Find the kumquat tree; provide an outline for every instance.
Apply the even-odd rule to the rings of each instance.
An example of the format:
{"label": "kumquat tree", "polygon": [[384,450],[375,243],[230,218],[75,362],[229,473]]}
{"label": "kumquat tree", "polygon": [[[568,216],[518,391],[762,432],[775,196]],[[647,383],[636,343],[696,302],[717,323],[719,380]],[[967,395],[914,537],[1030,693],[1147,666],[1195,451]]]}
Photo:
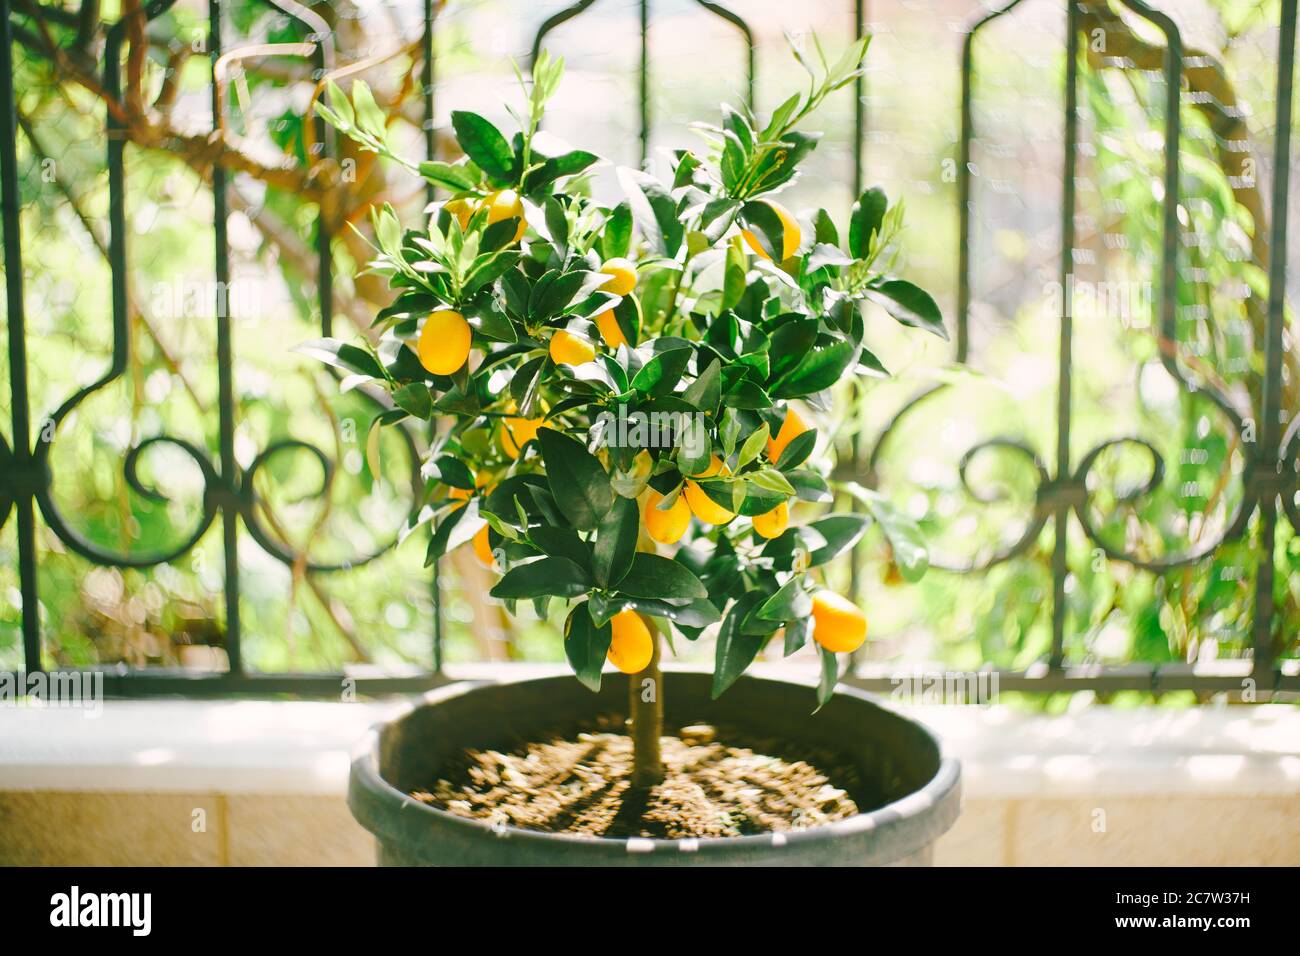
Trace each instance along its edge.
{"label": "kumquat tree", "polygon": [[[349,372],[348,384],[379,386],[391,393],[392,408],[375,418],[368,447],[375,453],[378,428],[413,419],[437,424],[423,467],[427,499],[406,530],[433,523],[428,563],[466,544],[501,575],[490,592],[511,610],[529,601],[544,618],[555,601],[565,602],[564,649],[578,680],[596,691],[606,660],[629,676],[635,783],[649,785],[660,776],[660,644],[717,632],[712,696],[726,692],[778,632],[787,656],[813,641],[823,662],[818,707],[832,696],[841,662],[868,637],[864,610],[821,583],[824,565],[856,544],[871,519],[880,523],[904,578],[919,578],[929,559],[915,527],[868,489],[835,480],[809,420],[835,413],[835,387],[857,377],[886,374],[864,338],[863,302],[881,306],[900,323],[944,337],[940,313],[930,294],[892,273],[903,213],[879,188],[862,193],[842,230],[824,208],[805,225],[778,200],[820,138],[800,128],[827,96],[861,75],[866,38],[835,58],[795,50],[810,79],[807,91],[791,95],[764,121],[746,111],[723,107],[721,125],[700,125],[705,147],[673,153],[670,182],[624,167],[616,172],[626,198],[609,206],[592,199],[591,176],[600,158],[581,149],[544,153],[536,137],[547,102],[562,79],[563,61],[541,53],[523,87],[527,103],[511,136],[471,111],[451,114],[463,158],[455,162],[409,162],[389,149],[383,116],[364,83],[354,82],[350,97],[333,85],[320,116],[365,148],[401,163],[447,196],[429,206],[427,220],[403,225],[389,205],[371,211],[377,250],[369,270],[388,279],[396,298],[375,317],[376,343],[312,342],[302,348]],[[817,514],[838,496],[859,500],[860,512]]]}

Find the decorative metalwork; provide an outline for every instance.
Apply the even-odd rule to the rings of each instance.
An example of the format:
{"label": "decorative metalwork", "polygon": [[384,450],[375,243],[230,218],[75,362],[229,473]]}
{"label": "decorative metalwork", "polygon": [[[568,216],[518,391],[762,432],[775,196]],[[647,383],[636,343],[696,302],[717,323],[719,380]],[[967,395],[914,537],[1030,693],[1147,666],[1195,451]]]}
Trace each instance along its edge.
{"label": "decorative metalwork", "polygon": [[[1262,542],[1254,605],[1252,677],[1260,689],[1300,689],[1300,678],[1276,667],[1277,649],[1272,638],[1274,567],[1271,555],[1279,506],[1298,531],[1296,495],[1300,488],[1300,417],[1281,436],[1281,398],[1290,136],[1297,0],[1283,0],[1279,42],[1268,321],[1261,428],[1241,474],[1242,496],[1221,532],[1188,552],[1150,560],[1108,542],[1097,526],[1090,506],[1096,494],[1089,481],[1101,456],[1116,447],[1142,448],[1151,460],[1146,480],[1115,494],[1117,504],[1133,504],[1152,493],[1161,483],[1167,465],[1154,443],[1137,436],[1112,437],[1089,450],[1072,470],[1071,403],[1073,317],[1067,303],[1059,318],[1056,468],[1051,473],[1032,447],[1014,438],[993,438],[967,449],[959,463],[960,485],[974,501],[989,504],[1000,496],[972,487],[967,470],[977,456],[1000,448],[1027,458],[1037,474],[1034,512],[1015,541],[981,560],[963,563],[943,556],[933,558],[934,566],[957,573],[975,573],[1028,552],[1051,520],[1056,531],[1051,561],[1053,586],[1051,650],[1045,673],[1003,675],[1003,688],[1241,690],[1240,676],[1217,679],[1184,666],[1128,666],[1119,673],[1094,668],[1071,672],[1064,660],[1068,519],[1073,512],[1090,541],[1109,559],[1157,573],[1191,565],[1243,536],[1253,515],[1258,514]],[[1165,86],[1158,331],[1160,364],[1183,389],[1207,396],[1241,437],[1247,433],[1248,419],[1212,382],[1191,380],[1179,364],[1175,348],[1181,115],[1182,39],[1174,20],[1140,0],[1117,1],[1163,34]],[[957,172],[959,201],[958,296],[954,360],[968,362],[972,232],[974,43],[982,29],[1021,5],[1013,0],[976,19],[965,33],[962,54],[960,158]],[[1060,277],[1063,289],[1071,279],[1075,246],[1075,188],[1079,117],[1078,99],[1081,2],[1068,0],[1066,7],[1066,59]],[[869,453],[866,479],[878,483],[889,440],[907,416],[951,386],[939,383],[916,394],[890,421]],[[857,682],[878,689],[890,686],[887,678]]]}
{"label": "decorative metalwork", "polygon": [[[164,551],[143,555],[107,550],[79,533],[53,500],[50,455],[60,425],[88,398],[120,378],[129,368],[124,139],[108,111],[109,245],[113,347],[108,370],[60,404],[33,440],[28,388],[10,1],[0,0],[0,211],[7,276],[9,366],[12,394],[12,439],[0,438],[0,528],[14,515],[17,531],[24,654],[27,671],[42,670],[36,531],[37,513],[67,548],[96,564],[141,569],[174,560],[190,551],[220,516],[223,537],[228,674],[196,675],[154,670],[110,673],[106,689],[114,694],[338,693],[340,675],[251,674],[241,655],[238,544],[240,522],[259,546],[286,565],[301,558],[264,524],[253,480],[274,456],[288,452],[312,455],[323,473],[318,495],[328,496],[335,464],[321,448],[295,438],[271,443],[241,472],[235,457],[234,340],[229,313],[217,309],[218,461],[189,441],[160,433],[131,446],[122,463],[124,480],[135,493],[158,503],[166,496],[140,478],[140,459],[153,447],[167,445],[191,459],[204,480],[201,510],[184,538]],[[1065,661],[1066,554],[1069,516],[1074,513],[1090,541],[1110,559],[1158,573],[1193,563],[1243,535],[1256,515],[1261,541],[1271,545],[1280,515],[1300,531],[1296,494],[1300,469],[1300,417],[1283,429],[1281,400],[1288,183],[1297,0],[1282,0],[1278,55],[1277,106],[1265,366],[1259,431],[1240,476],[1241,498],[1219,534],[1186,553],[1151,559],[1108,542],[1091,513],[1097,464],[1111,448],[1141,448],[1151,460],[1145,480],[1113,494],[1118,504],[1135,504],[1160,486],[1166,465],[1154,443],[1135,435],[1101,441],[1071,466],[1072,315],[1064,309],[1059,330],[1055,465],[1050,469],[1030,445],[1008,437],[991,438],[968,448],[957,466],[960,485],[975,503],[993,504],[1003,493],[975,485],[970,469],[980,456],[1007,453],[1025,459],[1035,476],[1035,507],[1011,540],[975,562],[935,556],[936,568],[974,574],[1027,552],[1050,523],[1057,529],[1052,555],[1052,643],[1047,662],[1036,671],[999,674],[1005,690],[1240,690],[1240,676],[1197,674],[1191,666],[1078,668]],[[1179,185],[1181,38],[1173,20],[1140,0],[1116,0],[1163,35],[1165,43],[1164,159],[1158,337],[1174,343]],[[975,40],[984,27],[1016,8],[1022,0],[1012,1],[979,17],[966,31],[962,50],[961,135],[957,178],[960,234],[955,361],[968,362],[972,243]],[[1073,269],[1081,0],[1067,0],[1061,274],[1063,286]],[[1300,675],[1280,669],[1272,636],[1274,566],[1265,550],[1257,572],[1252,671],[1260,690],[1300,690]],[[435,612],[431,670],[426,675],[358,681],[360,692],[417,690],[440,682],[443,628],[436,566],[431,578]],[[865,450],[857,445],[863,480],[877,484],[887,464],[887,445],[904,420],[948,385],[936,385],[916,395]],[[215,276],[219,289],[229,286],[228,173],[218,164],[213,170]],[[639,98],[641,159],[648,157],[650,131],[650,0],[639,0]],[[1161,348],[1159,361],[1180,386],[1207,396],[1240,435],[1248,427],[1245,415],[1211,383],[1191,380],[1170,348]],[[434,157],[434,20],[440,3],[424,0],[424,136],[427,155]],[[320,76],[334,69],[331,36],[319,18],[293,0],[270,0],[271,5],[308,26]],[[330,227],[322,220],[316,236],[322,333],[330,333],[334,309]],[[701,8],[735,27],[747,54],[747,99],[753,107],[756,69],[754,35],[745,19],[718,2],[695,0]],[[210,0],[208,53],[212,64],[214,123],[221,126],[222,4]],[[125,17],[109,29],[103,82],[110,95],[120,95],[120,53],[129,23]],[[852,185],[860,189],[866,128],[865,83],[855,82]],[[535,57],[548,33],[590,9],[596,0],[580,0],[541,23],[531,48]],[[356,567],[387,551],[387,546],[345,562],[306,562],[309,573],[326,573]],[[406,432],[414,499],[418,500],[420,436]],[[330,129],[318,123],[311,159],[334,148]],[[149,21],[163,15],[176,0],[152,0],[141,14]],[[864,1],[850,4],[856,36],[865,29]],[[862,686],[888,688],[888,679],[858,675],[847,679]]]}

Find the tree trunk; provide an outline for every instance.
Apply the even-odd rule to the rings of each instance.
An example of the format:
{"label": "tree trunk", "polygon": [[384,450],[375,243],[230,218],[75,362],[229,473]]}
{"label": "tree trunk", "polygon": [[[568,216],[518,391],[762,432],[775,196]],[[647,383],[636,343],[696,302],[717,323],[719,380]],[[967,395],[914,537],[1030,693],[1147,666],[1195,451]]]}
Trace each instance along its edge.
{"label": "tree trunk", "polygon": [[651,620],[645,619],[653,641],[651,661],[641,673],[629,676],[629,717],[634,756],[632,782],[633,788],[649,788],[663,780],[663,770],[660,746],[663,718],[662,691],[662,674],[660,668],[660,637],[656,626]]}

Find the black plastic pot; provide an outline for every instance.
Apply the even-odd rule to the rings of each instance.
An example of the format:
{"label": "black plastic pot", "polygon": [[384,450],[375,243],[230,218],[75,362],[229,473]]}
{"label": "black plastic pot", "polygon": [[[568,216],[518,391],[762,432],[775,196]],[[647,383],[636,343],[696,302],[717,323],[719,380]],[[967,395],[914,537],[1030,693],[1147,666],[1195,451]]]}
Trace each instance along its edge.
{"label": "black plastic pot", "polygon": [[833,749],[857,765],[865,792],[850,794],[869,811],[839,822],[786,833],[699,840],[605,839],[533,832],[459,817],[409,798],[408,791],[430,785],[447,759],[467,748],[509,749],[550,730],[602,714],[626,712],[626,681],[608,674],[601,692],[594,696],[569,675],[507,683],[460,683],[433,692],[406,713],[373,729],[356,752],[350,769],[349,804],[355,818],[378,838],[380,865],[630,865],[634,866],[727,865],[929,865],[934,842],[957,819],[960,796],[959,762],[942,756],[937,740],[920,724],[884,707],[864,692],[843,688],[817,715],[810,715],[815,695],[809,686],[744,677],[716,701],[709,699],[710,674],[668,671],[665,675],[665,728],[706,722],[790,741],[791,747],[813,746]]}

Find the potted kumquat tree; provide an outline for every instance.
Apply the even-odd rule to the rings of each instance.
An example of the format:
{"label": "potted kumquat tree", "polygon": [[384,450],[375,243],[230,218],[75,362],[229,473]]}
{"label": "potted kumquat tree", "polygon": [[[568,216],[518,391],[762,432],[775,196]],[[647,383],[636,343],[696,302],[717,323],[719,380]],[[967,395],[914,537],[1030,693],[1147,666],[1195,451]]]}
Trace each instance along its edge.
{"label": "potted kumquat tree", "polygon": [[[800,128],[826,97],[861,75],[866,39],[833,61],[798,54],[812,81],[765,119],[724,107],[721,125],[701,127],[706,147],[673,153],[670,182],[620,167],[624,201],[605,206],[587,188],[598,156],[579,149],[543,152],[536,136],[546,103],[561,80],[563,62],[541,54],[523,88],[528,103],[511,138],[473,112],[451,114],[461,160],[412,164],[389,149],[385,121],[364,84],[331,89],[320,115],[364,147],[402,163],[448,196],[406,229],[390,206],[373,210],[374,272],[388,278],[396,297],[376,318],[377,343],[315,342],[310,351],[390,391],[393,405],[371,430],[412,418],[438,423],[424,466],[429,498],[408,529],[431,523],[430,562],[464,545],[500,574],[490,593],[511,611],[529,603],[545,618],[562,603],[564,652],[576,677],[446,689],[384,729],[353,767],[351,805],[359,820],[378,835],[385,862],[745,862],[776,854],[793,863],[918,861],[956,815],[958,773],[925,730],[854,691],[836,691],[842,660],[868,638],[864,610],[823,582],[824,566],[855,545],[872,519],[884,530],[904,578],[925,573],[927,555],[915,528],[877,495],[850,482],[832,482],[811,421],[834,414],[834,387],[854,376],[885,373],[865,341],[862,303],[874,303],[905,325],[943,336],[940,313],[930,294],[888,271],[901,230],[901,212],[878,188],[862,193],[843,233],[824,209],[805,227],[779,199],[819,139]],[[819,689],[741,676],[774,637],[786,656],[811,645],[822,660]],[[713,673],[660,672],[661,650],[708,636],[717,643]],[[852,513],[822,513],[839,493],[863,505]],[[625,688],[605,675],[607,663],[629,677]],[[896,801],[920,790],[928,798],[904,808]]]}

